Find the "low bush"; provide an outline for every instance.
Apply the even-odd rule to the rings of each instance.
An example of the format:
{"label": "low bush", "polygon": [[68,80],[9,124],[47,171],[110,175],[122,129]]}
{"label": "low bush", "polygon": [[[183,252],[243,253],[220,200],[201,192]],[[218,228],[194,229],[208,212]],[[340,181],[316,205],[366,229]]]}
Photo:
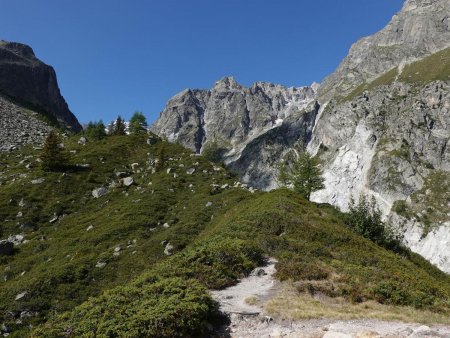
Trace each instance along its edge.
{"label": "low bush", "polygon": [[31,336],[35,337],[137,337],[178,337],[197,336],[202,333],[208,314],[213,310],[213,302],[203,286],[198,282],[192,279],[186,280],[179,278],[163,278],[153,283],[144,285],[140,287],[132,286],[121,286],[105,292],[101,296],[90,299],[70,312],[62,315],[35,330]]}

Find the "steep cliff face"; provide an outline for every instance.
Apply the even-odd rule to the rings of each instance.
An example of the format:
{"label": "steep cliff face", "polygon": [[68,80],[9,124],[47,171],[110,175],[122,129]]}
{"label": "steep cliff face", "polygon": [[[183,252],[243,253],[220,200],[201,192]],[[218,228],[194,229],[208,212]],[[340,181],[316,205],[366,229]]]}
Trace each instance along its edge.
{"label": "steep cliff face", "polygon": [[352,46],[347,57],[342,62],[334,73],[327,77],[323,82],[319,91],[320,101],[323,103],[338,95],[342,95],[348,93],[361,84],[372,81],[380,75],[393,68],[426,56],[450,46],[450,0],[407,0],[399,13],[395,15],[385,28],[373,35],[361,39]]}
{"label": "steep cliff face", "polygon": [[260,188],[274,188],[275,165],[285,151],[296,143],[306,144],[310,138],[318,108],[315,102],[317,84],[310,87],[290,88],[263,82],[258,82],[247,88],[239,84],[231,77],[225,77],[216,83],[211,90],[186,90],[173,97],[168,103],[157,122],[152,126],[151,130],[173,142],[177,142],[199,153],[211,148],[219,150],[225,163],[236,170],[244,181]]}
{"label": "steep cliff face", "polygon": [[324,163],[326,188],[311,195],[314,201],[331,203],[346,211],[351,197],[356,199],[362,194],[374,196],[385,216],[405,234],[405,242],[411,247],[446,271],[450,271],[450,241],[450,229],[448,221],[450,214],[450,196],[447,192],[450,176],[450,49],[446,49],[430,56],[388,72],[369,84],[359,92],[355,91],[347,97],[334,99],[329,102],[317,122],[308,150],[321,157]]}
{"label": "steep cliff face", "polygon": [[0,41],[0,94],[8,96],[22,104],[35,106],[39,110],[44,112],[49,115],[63,125],[75,131],[81,131],[81,126],[74,115],[70,111],[67,104],[61,95],[58,86],[55,72],[53,68],[45,64],[36,58],[32,49],[28,46],[18,43],[12,42]]}

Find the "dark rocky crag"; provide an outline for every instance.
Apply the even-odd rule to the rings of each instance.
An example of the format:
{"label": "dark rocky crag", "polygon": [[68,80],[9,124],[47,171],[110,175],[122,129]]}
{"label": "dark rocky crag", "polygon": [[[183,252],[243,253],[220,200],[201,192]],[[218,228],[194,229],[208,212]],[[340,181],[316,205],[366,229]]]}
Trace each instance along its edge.
{"label": "dark rocky crag", "polygon": [[56,120],[62,125],[76,132],[80,131],[82,128],[78,121],[69,109],[67,104],[61,94],[59,89],[55,72],[53,68],[39,60],[35,55],[32,48],[26,45],[14,42],[7,42],[2,40],[0,43],[0,93],[20,106],[25,106],[39,112],[45,112],[51,118]]}

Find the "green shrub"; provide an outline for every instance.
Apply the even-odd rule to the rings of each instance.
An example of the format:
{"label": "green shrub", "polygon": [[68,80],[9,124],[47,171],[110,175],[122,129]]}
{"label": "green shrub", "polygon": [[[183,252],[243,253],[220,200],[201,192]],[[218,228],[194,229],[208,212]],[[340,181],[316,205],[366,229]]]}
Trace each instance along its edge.
{"label": "green shrub", "polygon": [[352,199],[349,206],[349,211],[346,217],[346,224],[354,231],[358,234],[363,236],[386,248],[402,254],[406,253],[409,251],[403,247],[400,239],[396,233],[386,224],[381,219],[381,213],[377,206],[374,197],[370,202],[365,195],[360,197],[358,204]]}
{"label": "green shrub", "polygon": [[32,337],[134,337],[138,338],[145,337],[178,337],[197,336],[201,334],[208,315],[213,310],[213,303],[205,288],[193,279],[185,280],[178,278],[167,278],[139,287],[133,286],[117,287],[104,293],[100,296],[89,300],[76,308],[71,312],[59,316],[38,328],[33,332]]}

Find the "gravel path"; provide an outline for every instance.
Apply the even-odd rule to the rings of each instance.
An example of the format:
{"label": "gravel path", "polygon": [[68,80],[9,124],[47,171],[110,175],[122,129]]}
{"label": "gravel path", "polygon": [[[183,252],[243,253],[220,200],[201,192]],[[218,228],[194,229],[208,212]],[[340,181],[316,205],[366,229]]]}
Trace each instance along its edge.
{"label": "gravel path", "polygon": [[224,337],[263,338],[268,337],[303,338],[450,338],[450,326],[439,325],[427,326],[420,324],[374,320],[370,319],[364,320],[344,320],[326,319],[291,321],[285,321],[271,318],[264,313],[264,304],[281,290],[281,283],[274,278],[276,260],[270,259],[266,266],[255,269],[249,277],[243,279],[235,286],[220,291],[211,291],[212,296],[220,305],[220,310],[229,316],[230,321],[229,325],[220,329],[217,333],[216,337]]}

